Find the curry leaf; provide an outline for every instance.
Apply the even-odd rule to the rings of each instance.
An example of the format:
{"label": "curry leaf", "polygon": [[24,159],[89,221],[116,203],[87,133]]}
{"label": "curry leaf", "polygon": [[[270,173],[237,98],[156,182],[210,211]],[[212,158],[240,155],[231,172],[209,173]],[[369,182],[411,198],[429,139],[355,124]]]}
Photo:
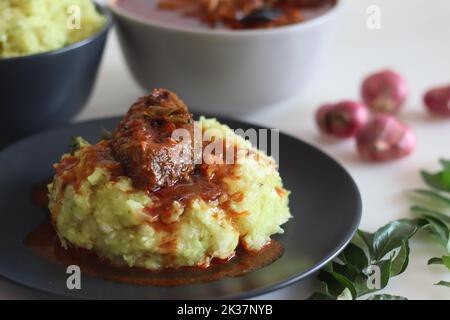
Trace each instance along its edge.
{"label": "curry leaf", "polygon": [[335,300],[335,298],[329,291],[328,286],[326,282],[320,282],[320,287],[321,287],[318,292],[314,293],[309,299],[310,300]]}
{"label": "curry leaf", "polygon": [[443,213],[438,211],[418,206],[414,206],[410,209],[413,214],[415,214],[419,216],[419,217],[428,216],[440,221],[442,223],[446,224],[450,224],[450,217]]}
{"label": "curry leaf", "polygon": [[343,251],[339,256],[339,259],[344,263],[349,266],[351,266],[355,268],[355,270],[361,270],[365,269],[368,265],[368,259],[363,249],[352,243],[349,243],[349,244]]}
{"label": "curry leaf", "polygon": [[350,289],[349,288],[345,288],[341,294],[337,297],[337,300],[354,300],[353,295]]}
{"label": "curry leaf", "polygon": [[396,276],[404,272],[407,267],[409,263],[409,255],[410,253],[409,242],[405,240],[399,250],[396,257],[393,260],[391,268],[391,277]]}
{"label": "curry leaf", "polygon": [[432,257],[434,258],[429,259],[427,263],[429,265],[443,265],[443,263],[442,258],[436,257]]}
{"label": "curry leaf", "polygon": [[355,288],[351,280],[346,276],[341,273],[335,272],[333,266],[333,262],[326,266],[319,276],[319,279],[327,284],[329,291],[332,295],[337,297],[347,288],[349,289],[353,297],[357,296]]}
{"label": "curry leaf", "polygon": [[450,282],[445,281],[441,281],[437,283],[434,285],[441,286],[450,287]]}
{"label": "curry leaf", "polygon": [[444,169],[445,170],[450,171],[450,160],[441,159],[440,162],[440,163]]}
{"label": "curry leaf", "polygon": [[443,247],[447,248],[449,239],[449,229],[446,224],[439,220],[434,217],[426,215],[422,215],[421,217],[425,222],[422,227],[422,229],[428,232],[439,242],[440,242]]}
{"label": "curry leaf", "polygon": [[372,246],[373,240],[374,235],[370,233],[360,230],[358,230],[355,237],[361,239],[365,244],[371,256],[373,254],[373,250]]}
{"label": "curry leaf", "polygon": [[448,269],[450,270],[450,256],[443,256],[442,259],[443,263],[447,268]]}
{"label": "curry leaf", "polygon": [[[316,300],[328,300],[332,298],[336,300],[348,299],[350,296],[354,299],[381,290],[387,286],[391,277],[395,276],[403,272],[407,267],[409,260],[409,245],[408,240],[417,229],[418,222],[415,220],[408,221],[400,220],[391,223],[381,228],[373,234],[359,230],[355,237],[361,239],[369,253],[367,256],[364,249],[355,243],[350,243],[343,251],[336,260],[329,263],[319,272],[319,279],[322,283],[322,290],[313,294],[309,299]],[[398,249],[398,253],[394,254],[394,249]],[[370,252],[374,252],[377,256],[372,255]]]}
{"label": "curry leaf", "polygon": [[444,196],[438,192],[433,190],[418,189],[412,191],[412,194],[418,195],[438,203],[442,203],[444,205],[450,206],[450,198]]}
{"label": "curry leaf", "polygon": [[405,220],[399,220],[389,223],[381,228],[374,234],[373,243],[373,252],[374,256],[373,258],[377,261],[381,260],[385,255],[389,253],[393,250],[401,246],[404,240],[407,240],[415,234],[418,228],[413,224]]}
{"label": "curry leaf", "polygon": [[69,145],[71,155],[74,155],[80,148],[80,143],[78,137],[71,137]]}
{"label": "curry leaf", "polygon": [[378,267],[380,267],[381,273],[381,283],[380,281],[381,286],[379,288],[375,288],[371,290],[372,292],[380,290],[385,288],[387,285],[391,276],[391,274],[392,260],[384,260],[377,264]]}
{"label": "curry leaf", "polygon": [[[411,213],[417,217],[413,219],[402,219],[388,223],[374,233],[358,230],[353,240],[343,251],[336,260],[329,263],[319,272],[319,278],[322,282],[322,289],[312,295],[310,299],[331,300],[356,299],[383,289],[388,285],[390,278],[403,273],[409,264],[409,256],[410,252],[409,241],[419,230],[424,230],[439,241],[448,254],[450,251],[450,217],[445,213],[450,207],[450,198],[442,193],[431,189],[417,189],[411,193],[421,200],[421,205],[414,205],[411,209]],[[435,173],[422,172],[423,179],[429,186],[440,191],[450,192],[450,160],[441,160],[442,171]],[[445,255],[440,258],[432,258],[428,261],[428,265],[442,265],[450,270],[450,255]],[[407,300],[404,297],[383,294],[369,296],[366,300]],[[440,281],[435,285],[450,287],[450,282]]]}
{"label": "curry leaf", "polygon": [[422,176],[425,182],[430,186],[438,190],[449,192],[450,192],[450,170],[446,170],[436,173],[432,174],[425,171],[422,171]]}

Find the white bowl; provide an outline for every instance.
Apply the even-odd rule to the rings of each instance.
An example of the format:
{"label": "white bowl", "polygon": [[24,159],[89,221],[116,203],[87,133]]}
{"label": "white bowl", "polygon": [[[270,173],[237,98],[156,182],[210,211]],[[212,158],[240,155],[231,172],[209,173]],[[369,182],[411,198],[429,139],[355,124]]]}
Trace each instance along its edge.
{"label": "white bowl", "polygon": [[190,27],[164,23],[134,14],[118,6],[113,0],[109,3],[115,17],[120,42],[130,70],[139,84],[147,90],[156,87],[167,88],[177,93],[188,105],[192,110],[231,116],[249,113],[286,99],[297,94],[305,87],[321,61],[323,48],[333,26],[342,1],[338,0],[335,6],[322,15],[302,23],[269,29],[243,30],[233,30]]}

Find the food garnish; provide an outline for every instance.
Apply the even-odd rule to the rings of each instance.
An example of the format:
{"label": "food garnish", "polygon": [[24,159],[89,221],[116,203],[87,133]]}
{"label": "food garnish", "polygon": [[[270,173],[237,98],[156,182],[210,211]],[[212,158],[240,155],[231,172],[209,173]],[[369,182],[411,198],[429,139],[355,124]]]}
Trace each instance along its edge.
{"label": "food garnish", "polygon": [[[436,173],[422,172],[423,181],[430,188],[414,190],[410,192],[413,204],[410,210],[413,218],[406,218],[391,222],[379,229],[374,233],[359,230],[351,242],[335,260],[329,263],[320,272],[318,277],[321,283],[321,289],[312,295],[310,299],[324,300],[349,299],[388,300],[403,300],[407,298],[386,294],[380,295],[375,293],[387,287],[390,279],[403,273],[409,264],[410,245],[409,240],[419,232],[427,234],[443,251],[443,256],[430,258],[428,262],[430,266],[440,265],[450,270],[450,168],[450,160],[440,160],[442,169]],[[435,283],[434,285],[450,287],[450,282],[442,280]]]}

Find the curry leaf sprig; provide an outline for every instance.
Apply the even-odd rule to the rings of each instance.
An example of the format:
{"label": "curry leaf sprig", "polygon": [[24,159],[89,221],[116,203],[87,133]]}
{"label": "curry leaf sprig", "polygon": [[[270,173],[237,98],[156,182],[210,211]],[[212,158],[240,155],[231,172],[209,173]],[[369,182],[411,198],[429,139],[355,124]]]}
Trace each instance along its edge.
{"label": "curry leaf sprig", "polygon": [[[417,202],[411,209],[414,219],[403,219],[391,222],[379,229],[374,234],[359,230],[351,242],[335,260],[327,264],[319,273],[319,279],[321,283],[321,290],[313,294],[310,299],[332,300],[347,299],[357,299],[368,295],[367,300],[403,300],[407,298],[384,294],[372,294],[386,287],[390,279],[404,272],[409,262],[409,240],[420,230],[424,230],[438,242],[444,248],[445,256],[432,258],[428,261],[429,265],[440,264],[450,270],[450,161],[441,159],[442,170],[436,173],[422,172],[423,181],[431,188],[414,190],[411,194]],[[435,284],[450,287],[450,282],[441,281]],[[373,279],[378,279],[378,283],[373,283]]]}
{"label": "curry leaf sprig", "polygon": [[[418,221],[405,219],[391,222],[379,229],[373,234],[359,230],[352,241],[335,260],[329,263],[319,272],[319,278],[322,287],[321,291],[313,294],[309,299],[324,300],[356,299],[373,293],[386,287],[390,279],[404,272],[409,262],[409,240],[419,229]],[[369,300],[404,300],[407,298],[389,295],[373,295],[368,297]]]}
{"label": "curry leaf sprig", "polygon": [[[431,188],[414,190],[412,194],[416,204],[410,208],[413,215],[422,221],[422,229],[424,230],[441,245],[444,253],[442,257],[433,257],[428,262],[429,265],[441,265],[450,270],[450,161],[446,160],[440,160],[442,168],[439,172],[431,173],[422,170],[422,175],[424,182]],[[435,284],[438,285],[450,287],[450,282],[445,281],[441,281]]]}

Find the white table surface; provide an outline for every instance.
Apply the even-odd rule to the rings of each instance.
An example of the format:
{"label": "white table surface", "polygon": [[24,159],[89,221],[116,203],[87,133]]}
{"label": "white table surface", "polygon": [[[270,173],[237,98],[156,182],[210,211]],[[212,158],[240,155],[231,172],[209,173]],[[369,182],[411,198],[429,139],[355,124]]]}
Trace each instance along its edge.
{"label": "white table surface", "polygon": [[[333,156],[349,170],[359,186],[362,194],[364,208],[361,228],[372,231],[391,220],[407,216],[409,205],[404,193],[407,189],[422,185],[418,172],[421,168],[435,169],[439,157],[450,157],[450,122],[435,119],[425,113],[420,98],[426,89],[437,84],[450,83],[450,0],[347,0],[326,59],[307,89],[300,96],[256,114],[244,117],[245,120],[281,130],[311,143]],[[319,135],[312,117],[317,106],[324,102],[347,98],[358,99],[361,80],[368,72],[391,66],[406,76],[410,83],[412,94],[402,116],[414,129],[418,137],[418,146],[416,152],[405,160],[393,163],[376,165],[361,162],[356,155],[353,141],[333,143]],[[78,121],[124,113],[133,100],[144,93],[135,83],[128,72],[118,45],[115,33],[111,33],[95,91],[87,107],[78,117]],[[405,273],[393,279],[384,292],[404,296],[413,299],[450,299],[450,289],[432,285],[439,280],[450,280],[450,274],[441,267],[427,267],[427,258],[444,254],[435,244],[413,239],[410,265]],[[46,298],[51,297],[0,279],[0,299],[10,299],[23,298],[27,299]],[[313,281],[307,281],[263,297],[292,299],[303,298],[309,294]],[[366,27],[367,9],[371,5],[378,5],[381,9],[381,30],[370,30]]]}

